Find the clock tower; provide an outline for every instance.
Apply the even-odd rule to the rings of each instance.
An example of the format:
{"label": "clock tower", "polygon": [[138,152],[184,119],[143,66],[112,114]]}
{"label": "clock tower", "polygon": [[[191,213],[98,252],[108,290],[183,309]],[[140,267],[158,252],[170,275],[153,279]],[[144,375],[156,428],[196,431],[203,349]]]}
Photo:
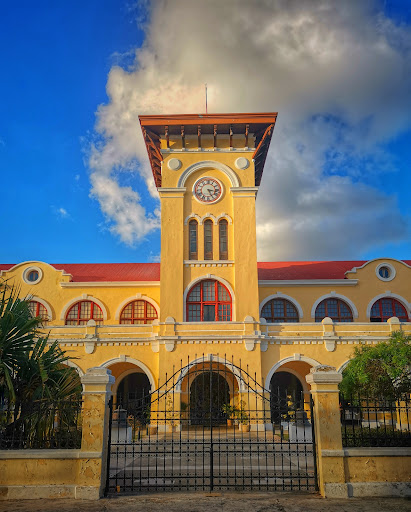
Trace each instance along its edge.
{"label": "clock tower", "polygon": [[260,113],[256,114],[204,114],[200,115],[140,116],[140,121],[155,181],[161,201],[161,232],[160,323],[174,322],[244,321],[247,316],[259,320],[259,310],[256,241],[255,201],[262,176],[263,169],[276,120],[277,113]]}

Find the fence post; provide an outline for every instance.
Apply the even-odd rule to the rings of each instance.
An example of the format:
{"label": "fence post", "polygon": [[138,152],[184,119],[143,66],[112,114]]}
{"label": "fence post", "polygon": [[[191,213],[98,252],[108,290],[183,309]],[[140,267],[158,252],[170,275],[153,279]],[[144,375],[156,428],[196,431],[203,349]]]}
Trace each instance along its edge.
{"label": "fence post", "polygon": [[345,481],[344,460],[343,455],[340,410],[339,405],[339,393],[338,384],[342,381],[342,376],[335,368],[330,366],[321,365],[312,368],[306,378],[307,383],[311,385],[311,392],[313,399],[313,408],[317,457],[317,470],[321,495],[325,497],[348,497],[347,485]]}
{"label": "fence post", "polygon": [[111,396],[111,389],[115,379],[111,374],[111,371],[105,368],[95,367],[87,370],[86,374],[80,378],[83,386],[82,429],[81,460],[79,467],[79,484],[76,489],[76,499],[99,499],[103,494],[105,486],[108,444],[109,410],[108,403]]}

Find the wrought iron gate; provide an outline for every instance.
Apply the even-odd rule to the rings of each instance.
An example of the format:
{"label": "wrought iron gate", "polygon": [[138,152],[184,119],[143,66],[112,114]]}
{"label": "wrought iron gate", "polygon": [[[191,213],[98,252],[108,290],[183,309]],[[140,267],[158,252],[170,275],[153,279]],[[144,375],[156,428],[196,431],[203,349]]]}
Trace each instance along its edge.
{"label": "wrought iron gate", "polygon": [[312,406],[309,396],[284,389],[268,390],[251,375],[248,368],[244,369],[216,356],[207,356],[181,367],[155,391],[138,397],[135,392],[129,396],[117,396],[111,408],[109,449],[106,493],[138,493],[151,491],[214,490],[238,490],[315,491],[317,487]]}

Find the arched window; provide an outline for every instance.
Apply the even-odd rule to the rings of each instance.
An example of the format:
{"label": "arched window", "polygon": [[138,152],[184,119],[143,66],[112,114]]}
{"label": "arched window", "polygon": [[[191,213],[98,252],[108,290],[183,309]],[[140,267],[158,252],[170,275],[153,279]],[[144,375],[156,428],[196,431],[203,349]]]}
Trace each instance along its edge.
{"label": "arched window", "polygon": [[222,260],[227,260],[228,258],[228,224],[227,220],[223,219],[219,221],[219,259]]}
{"label": "arched window", "polygon": [[44,305],[37,301],[33,300],[34,301],[29,301],[29,305],[30,311],[33,317],[37,317],[40,316],[43,320],[42,324],[44,325],[49,319],[48,315],[47,310]]}
{"label": "arched window", "polygon": [[394,316],[400,320],[406,322],[408,321],[408,315],[406,310],[404,306],[397,300],[389,297],[385,297],[380,299],[375,302],[371,309],[370,320],[372,322],[386,322],[390,318]]}
{"label": "arched window", "polygon": [[212,220],[208,219],[204,222],[204,259],[207,260],[212,260],[213,258],[213,224]]}
{"label": "arched window", "polygon": [[263,306],[261,314],[262,318],[265,318],[267,322],[271,323],[290,322],[299,322],[299,318],[297,310],[295,306],[288,300],[279,298],[280,299],[273,299],[269,301]]}
{"label": "arched window", "polygon": [[336,298],[328,298],[319,303],[315,312],[315,321],[320,322],[326,317],[330,317],[333,321],[338,322],[353,322],[353,317],[352,312],[349,306],[345,302],[340,299]]}
{"label": "arched window", "polygon": [[197,260],[198,258],[198,224],[196,220],[191,220],[189,223],[189,259],[192,260]]}
{"label": "arched window", "polygon": [[145,300],[136,300],[127,304],[123,309],[120,316],[120,324],[150,324],[153,320],[158,318],[157,312],[153,305]]}
{"label": "arched window", "polygon": [[97,324],[102,324],[103,320],[103,314],[101,308],[95,303],[86,299],[85,301],[80,301],[73,305],[69,310],[66,317],[65,325],[86,325],[88,321],[92,319],[96,321]]}
{"label": "arched window", "polygon": [[186,311],[187,321],[231,321],[232,311],[232,298],[227,288],[216,280],[204,280],[194,286],[188,294],[186,302]]}

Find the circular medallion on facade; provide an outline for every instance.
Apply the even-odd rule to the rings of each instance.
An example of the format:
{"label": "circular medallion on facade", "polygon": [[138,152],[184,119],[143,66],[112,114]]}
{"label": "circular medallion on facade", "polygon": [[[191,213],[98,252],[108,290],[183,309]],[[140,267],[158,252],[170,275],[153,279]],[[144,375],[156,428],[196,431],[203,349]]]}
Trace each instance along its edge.
{"label": "circular medallion on facade", "polygon": [[238,169],[242,169],[243,170],[249,167],[249,161],[247,158],[243,157],[240,157],[236,159],[235,164]]}
{"label": "circular medallion on facade", "polygon": [[181,160],[180,160],[176,158],[171,158],[168,162],[167,164],[169,169],[175,171],[179,170],[181,168],[182,164]]}
{"label": "circular medallion on facade", "polygon": [[217,202],[221,198],[223,190],[223,186],[217,179],[209,177],[202,177],[196,181],[193,187],[193,194],[197,200],[203,203],[211,204]]}

